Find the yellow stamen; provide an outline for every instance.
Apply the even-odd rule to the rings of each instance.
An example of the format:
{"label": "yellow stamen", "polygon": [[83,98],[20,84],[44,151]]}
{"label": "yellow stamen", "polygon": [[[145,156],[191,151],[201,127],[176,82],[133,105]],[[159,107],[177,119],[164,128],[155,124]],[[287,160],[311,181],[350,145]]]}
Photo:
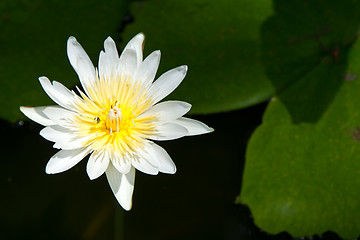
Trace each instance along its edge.
{"label": "yellow stamen", "polygon": [[78,102],[78,112],[87,114],[79,114],[76,120],[79,130],[80,135],[91,135],[94,136],[83,144],[90,147],[95,151],[102,151],[107,149],[121,156],[129,155],[133,155],[133,151],[143,146],[143,142],[152,134],[154,133],[156,116],[150,116],[139,118],[139,115],[152,105],[151,99],[147,94],[147,89],[142,87],[138,82],[134,82],[127,77],[118,77],[110,79],[97,79],[94,84],[95,89],[89,91],[90,96],[87,96],[81,92],[82,100]]}
{"label": "yellow stamen", "polygon": [[110,130],[110,133],[111,135],[115,128],[118,133],[120,129],[119,127],[121,123],[122,119],[122,112],[119,108],[115,106],[116,107],[111,108],[108,113],[106,119],[105,124],[106,128]]}

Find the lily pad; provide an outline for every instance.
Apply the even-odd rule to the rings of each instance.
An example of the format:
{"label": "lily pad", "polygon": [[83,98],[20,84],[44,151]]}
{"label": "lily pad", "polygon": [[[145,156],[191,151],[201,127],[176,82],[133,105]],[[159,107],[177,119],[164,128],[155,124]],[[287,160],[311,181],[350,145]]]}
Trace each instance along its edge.
{"label": "lily pad", "polygon": [[171,68],[184,64],[189,65],[189,73],[181,85],[169,98],[189,101],[193,106],[191,113],[211,113],[243,108],[264,101],[270,97],[277,91],[288,85],[286,79],[280,79],[275,86],[268,78],[262,60],[262,42],[261,28],[263,21],[273,14],[271,1],[267,0],[253,1],[249,0],[235,1],[198,0],[168,1],[155,0],[151,1],[131,2],[130,9],[134,17],[134,23],[127,26],[123,35],[127,39],[140,31],[144,32],[148,40],[145,45],[146,54],[159,48],[162,52],[162,59],[158,73],[162,73]]}
{"label": "lily pad", "polygon": [[98,54],[103,47],[102,42],[111,34],[115,39],[119,38],[117,31],[127,10],[127,1],[110,0],[102,2],[91,0],[72,1],[40,0],[29,1],[23,0],[7,0],[0,3],[1,13],[0,49],[1,47],[0,65],[2,66],[0,86],[0,117],[12,121],[25,118],[17,108],[21,105],[49,105],[51,101],[43,91],[37,79],[40,76],[47,75],[50,79],[59,81],[70,88],[79,83],[77,76],[70,66],[66,54],[66,41],[69,36],[75,36],[87,51],[94,63],[97,62]]}
{"label": "lily pad", "polygon": [[[274,86],[278,86],[286,79],[289,87],[290,86],[308,75],[315,68],[320,64],[323,59],[329,56],[333,57],[334,61],[338,62],[345,54],[344,49],[352,43],[356,38],[358,34],[360,19],[360,6],[359,2],[350,0],[342,1],[331,0],[327,1],[296,0],[292,1],[280,0],[274,0],[273,3],[276,13],[265,21],[261,28],[263,52],[263,62],[266,68],[267,75]],[[342,82],[333,82],[331,86],[325,85],[327,89],[326,94],[322,94],[324,86],[315,81],[312,92],[307,92],[307,95],[320,94],[315,103],[303,101],[305,99],[298,99],[298,104],[307,104],[311,109],[312,105],[317,105],[319,111],[312,111],[310,115],[303,111],[300,115],[293,116],[293,120],[298,123],[303,121],[308,122],[316,122],[326,109],[327,104],[331,102]],[[296,114],[297,109],[293,102],[288,103],[288,99],[283,99],[283,95],[279,95],[280,100],[285,104],[292,115]]]}
{"label": "lily pad", "polygon": [[[277,233],[286,231],[296,237],[309,236],[320,234],[330,230],[335,232],[345,239],[354,239],[360,235],[360,98],[359,99],[360,84],[360,40],[349,49],[344,48],[340,49],[343,55],[338,60],[331,57],[324,58],[317,66],[299,81],[270,102],[263,119],[263,123],[255,132],[251,138],[247,150],[242,190],[237,202],[245,203],[250,207],[256,224],[262,229],[270,233]],[[304,117],[313,115],[317,118]]]}

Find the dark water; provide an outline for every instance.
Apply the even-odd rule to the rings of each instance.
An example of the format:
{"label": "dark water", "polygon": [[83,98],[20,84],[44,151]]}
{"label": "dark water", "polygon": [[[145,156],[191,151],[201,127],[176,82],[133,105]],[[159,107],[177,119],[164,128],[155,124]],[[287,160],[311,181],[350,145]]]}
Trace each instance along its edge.
{"label": "dark water", "polygon": [[[47,175],[44,171],[48,159],[56,152],[52,145],[38,134],[41,129],[40,125],[27,121],[14,124],[4,121],[0,121],[0,127],[2,138],[1,151],[2,155],[1,180],[1,189],[4,190],[0,203],[2,207],[0,239],[115,239],[138,240],[142,239],[175,240],[188,239],[192,240],[223,239],[227,240],[248,239],[292,239],[286,232],[274,236],[261,231],[255,226],[249,210],[246,206],[233,204],[240,191],[246,144],[253,131],[260,123],[266,103],[243,110],[206,116],[191,116],[215,128],[215,132],[205,135],[184,138],[172,141],[159,142],[170,154],[177,166],[177,173],[173,175],[161,174],[153,177],[137,171],[133,201],[133,209],[126,213],[117,203],[104,176],[91,182],[86,173],[86,159],[70,170],[61,174]],[[320,239],[340,239],[333,233],[327,233]]]}

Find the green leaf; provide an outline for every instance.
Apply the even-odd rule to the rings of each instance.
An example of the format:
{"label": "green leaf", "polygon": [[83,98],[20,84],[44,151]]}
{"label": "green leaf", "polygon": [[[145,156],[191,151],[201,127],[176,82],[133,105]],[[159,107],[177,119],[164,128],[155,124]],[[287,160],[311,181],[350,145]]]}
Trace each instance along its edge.
{"label": "green leaf", "polygon": [[66,41],[69,36],[75,36],[89,54],[95,64],[97,61],[99,52],[103,48],[102,43],[110,34],[114,39],[118,39],[117,32],[127,8],[127,1],[110,0],[102,2],[91,0],[72,1],[42,0],[27,1],[23,0],[8,0],[0,2],[1,15],[0,28],[0,40],[1,48],[0,65],[2,66],[0,86],[0,117],[12,121],[24,118],[19,109],[20,105],[33,106],[53,104],[52,102],[42,89],[36,78],[45,75],[50,79],[59,81],[70,88],[79,83],[78,78],[68,61],[66,53]]}
{"label": "green leaf", "polygon": [[309,236],[327,231],[334,231],[344,238],[353,239],[359,236],[360,232],[360,97],[360,41],[357,41],[350,49],[340,48],[340,58],[326,57],[303,78],[270,102],[263,119],[263,123],[252,136],[247,149],[246,160],[241,194],[237,202],[245,203],[250,207],[256,224],[262,229],[270,233],[277,233],[286,231],[296,237]]}
{"label": "green leaf", "polygon": [[193,104],[192,113],[210,113],[231,110],[246,107],[268,99],[279,89],[286,85],[287,79],[280,79],[275,86],[268,78],[262,60],[261,24],[273,13],[271,1],[267,0],[254,1],[250,0],[234,1],[198,0],[166,1],[154,0],[153,1],[135,2],[131,3],[131,11],[134,16],[134,23],[126,27],[123,38],[128,39],[139,31],[144,32],[147,38],[145,46],[146,55],[159,48],[162,52],[162,59],[158,73],[162,73],[174,67],[184,64],[189,65],[189,73],[181,85],[169,98],[185,100]]}
{"label": "green leaf", "polygon": [[[357,36],[360,20],[359,12],[360,8],[359,2],[350,0],[342,1],[331,0],[327,1],[295,0],[291,1],[281,0],[274,0],[273,2],[276,13],[264,22],[262,29],[263,53],[263,62],[266,68],[267,75],[275,87],[286,79],[288,87],[300,80],[312,71],[315,67],[319,65],[324,57],[333,56],[334,60],[339,60],[339,54],[344,55],[340,48],[348,46],[354,41]],[[322,101],[317,105],[324,105],[332,99],[341,83],[337,81],[334,86],[329,89],[326,96],[318,97],[317,101]],[[315,122],[326,108],[322,108],[317,112],[311,112],[311,114],[302,114],[302,121]],[[288,100],[279,95],[280,99],[284,102],[290,112],[293,112],[293,107],[297,104],[288,105]],[[324,86],[318,84],[312,92],[321,92]],[[302,101],[311,107],[314,103]]]}
{"label": "green leaf", "polygon": [[279,78],[289,78],[289,88],[280,93],[270,102],[263,119],[263,124],[256,130],[249,143],[247,151],[242,190],[238,201],[250,206],[256,224],[262,229],[271,233],[286,231],[297,237],[319,234],[329,230],[337,232],[342,238],[356,238],[360,233],[360,205],[358,198],[360,191],[360,181],[358,177],[360,172],[359,151],[360,122],[359,117],[360,102],[357,98],[360,87],[358,76],[360,70],[359,59],[359,42],[352,46],[358,32],[360,4],[356,1],[293,1],[277,0],[273,2],[276,14],[263,23],[262,30],[264,49],[263,56],[268,76],[275,85]]}

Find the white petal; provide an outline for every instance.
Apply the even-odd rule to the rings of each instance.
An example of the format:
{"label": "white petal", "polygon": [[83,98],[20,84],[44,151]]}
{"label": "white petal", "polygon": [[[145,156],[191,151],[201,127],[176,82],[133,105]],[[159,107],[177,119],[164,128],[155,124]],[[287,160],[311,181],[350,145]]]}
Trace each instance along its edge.
{"label": "white petal", "polygon": [[75,107],[74,103],[77,101],[76,94],[72,92],[59,82],[53,81],[53,85],[51,83],[47,77],[40,77],[39,80],[43,88],[49,97],[56,103],[64,108],[73,110],[77,108]]}
{"label": "white petal", "polygon": [[71,138],[75,136],[74,135],[69,129],[56,125],[54,126],[49,126],[45,128],[40,131],[40,135],[46,139],[53,142],[64,141],[70,141]]}
{"label": "white petal", "polygon": [[165,173],[174,174],[176,171],[176,167],[174,163],[168,153],[160,146],[154,143],[150,143],[151,148],[149,148],[149,152],[152,156],[152,158],[155,162],[156,166],[158,166],[159,171]]}
{"label": "white petal", "polygon": [[67,150],[61,150],[58,152],[53,156],[51,158],[47,164],[46,169],[47,170],[45,170],[47,174],[53,174],[63,172],[69,169],[74,166],[84,158],[90,151],[89,149],[85,148],[79,148],[81,149]]}
{"label": "white petal", "polygon": [[104,46],[105,52],[101,51],[99,58],[99,68],[100,76],[105,76],[109,78],[113,72],[114,75],[116,73],[114,72],[118,66],[119,62],[119,58],[116,46],[114,40],[110,37],[109,37],[104,41]]}
{"label": "white petal", "polygon": [[69,60],[74,69],[78,75],[81,83],[85,91],[88,95],[90,97],[88,93],[87,89],[92,86],[92,84],[96,79],[95,69],[90,59],[82,47],[77,41],[75,37],[71,37],[68,39],[67,46],[67,52]]}
{"label": "white petal", "polygon": [[68,141],[58,141],[52,146],[55,148],[59,149],[70,150],[82,147],[86,147],[87,145],[86,146],[87,141],[93,136],[89,135],[91,136],[87,136],[79,137],[77,136],[72,138]]}
{"label": "white petal", "polygon": [[160,61],[160,58],[161,54],[159,50],[152,52],[141,64],[138,69],[135,76],[136,81],[140,81],[144,87],[148,87],[154,80]]}
{"label": "white petal", "polygon": [[74,131],[67,128],[62,127],[58,125],[54,125],[56,126],[51,126],[47,127],[40,131],[40,135],[47,139],[47,140],[55,142],[54,146],[53,147],[55,148],[67,150],[75,149],[85,147],[85,145],[84,144],[94,136],[90,135],[80,136],[75,132]]}
{"label": "white petal", "polygon": [[157,165],[156,167],[153,163],[156,161],[152,161],[152,156],[149,152],[145,146],[143,149],[140,149],[138,150],[139,156],[135,157],[132,158],[132,165],[138,170],[147,174],[153,175],[157,175],[159,171]]}
{"label": "white petal", "polygon": [[108,59],[109,57],[110,62],[112,62],[119,59],[119,56],[117,50],[116,45],[114,41],[111,37],[108,37],[104,42],[104,47],[105,53],[107,57]]}
{"label": "white petal", "polygon": [[56,106],[49,106],[44,108],[43,113],[51,120],[57,124],[63,126],[72,126],[71,122],[74,118],[74,115],[75,113],[60,107]]}
{"label": "white petal", "polygon": [[207,133],[215,131],[214,130],[214,129],[209,127],[205,124],[197,120],[182,117],[172,122],[178,124],[184,127],[188,130],[189,134],[187,135],[198,135]]}
{"label": "white petal", "polygon": [[126,158],[128,157],[117,155],[119,154],[112,153],[110,158],[113,165],[118,171],[125,174],[129,172],[131,167],[131,159]]}
{"label": "white petal", "polygon": [[167,124],[163,124],[156,126],[156,133],[150,136],[149,139],[156,140],[171,140],[175,139],[180,138],[189,134],[189,133],[186,128],[177,124],[171,123],[165,123]]}
{"label": "white petal", "polygon": [[87,171],[88,175],[91,180],[95,179],[99,177],[105,172],[108,167],[109,163],[109,156],[108,156],[103,152],[93,152],[90,157],[87,163]]}
{"label": "white petal", "polygon": [[96,137],[96,136],[91,135],[81,136],[81,137],[74,134],[72,135],[71,135],[70,139],[66,140],[65,138],[60,140],[56,141],[53,147],[56,148],[60,149],[69,150],[84,147],[86,147],[88,142],[91,138]]}
{"label": "white petal", "polygon": [[173,90],[177,88],[184,78],[187,72],[187,66],[184,65],[170,70],[161,75],[152,85],[149,92],[149,95],[152,96],[153,102],[154,104],[158,102],[170,94]]}
{"label": "white petal", "polygon": [[137,59],[136,53],[134,49],[125,49],[122,54],[119,61],[119,67],[117,71],[124,76],[131,77],[133,77],[137,68],[139,63]]}
{"label": "white petal", "polygon": [[146,111],[137,118],[139,118],[151,116],[155,115],[160,122],[167,122],[172,121],[182,116],[187,113],[190,109],[191,108],[191,104],[185,102],[179,101],[166,101],[157,104],[153,106]]}
{"label": "white petal", "polygon": [[128,49],[130,49],[134,50],[136,54],[137,62],[139,64],[142,62],[143,58],[143,45],[145,37],[143,33],[139,33],[128,42],[123,51],[123,52]]}
{"label": "white petal", "polygon": [[32,120],[44,126],[56,125],[55,124],[55,123],[46,116],[43,112],[46,107],[27,107],[21,106],[20,109],[21,112],[26,116]]}
{"label": "white petal", "polygon": [[106,171],[106,175],[111,188],[117,200],[124,209],[128,211],[131,209],[132,205],[132,198],[134,186],[135,174],[135,168],[131,167],[130,171],[126,174],[123,174],[117,171],[110,162],[107,170]]}

